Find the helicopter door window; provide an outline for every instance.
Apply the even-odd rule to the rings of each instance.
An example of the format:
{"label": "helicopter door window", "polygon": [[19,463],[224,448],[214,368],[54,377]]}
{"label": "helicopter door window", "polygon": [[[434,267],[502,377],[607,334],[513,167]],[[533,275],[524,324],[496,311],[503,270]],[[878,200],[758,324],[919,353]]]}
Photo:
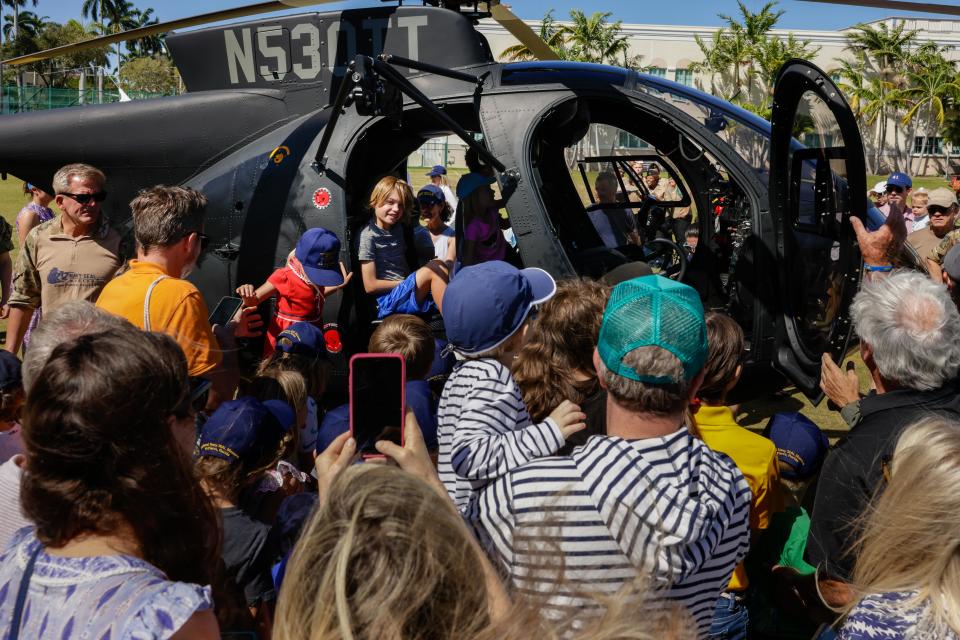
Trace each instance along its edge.
{"label": "helicopter door window", "polygon": [[806,147],[795,145],[788,163],[787,187],[789,191],[788,223],[785,230],[789,234],[787,259],[793,314],[803,345],[813,360],[818,353],[829,349],[828,343],[835,320],[841,309],[842,289],[848,258],[849,245],[845,219],[851,212],[850,194],[847,184],[847,153],[837,120],[826,103],[813,92],[807,91],[801,98],[793,123],[793,138],[805,141]]}

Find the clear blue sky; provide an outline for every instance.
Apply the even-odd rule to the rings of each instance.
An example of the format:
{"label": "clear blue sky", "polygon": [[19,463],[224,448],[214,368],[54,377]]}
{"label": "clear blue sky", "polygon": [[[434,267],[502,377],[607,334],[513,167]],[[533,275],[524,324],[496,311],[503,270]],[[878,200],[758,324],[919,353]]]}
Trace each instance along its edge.
{"label": "clear blue sky", "polygon": [[[682,24],[705,26],[721,24],[716,14],[720,12],[733,14],[737,12],[737,0],[677,0],[653,4],[634,0],[609,0],[592,2],[561,0],[512,0],[513,10],[524,19],[539,19],[549,9],[553,8],[557,18],[564,18],[571,8],[580,8],[588,13],[602,9],[612,11],[614,18],[630,23],[667,24]],[[880,19],[894,14],[891,10],[828,5],[791,0],[781,0],[779,8],[786,10],[779,26],[795,29],[840,29],[860,22]],[[135,5],[142,8],[152,7],[157,17],[162,21],[254,3],[258,0],[137,0],[133,0]],[[57,21],[79,18],[82,0],[38,0],[38,6],[26,8]],[[349,1],[327,5],[326,9],[379,5],[381,0],[370,0],[366,2]],[[746,0],[747,6],[755,10],[763,5],[762,0]],[[950,18],[933,14],[903,13],[896,15]],[[313,10],[313,7],[290,11],[294,13]],[[936,0],[949,5],[953,0]]]}

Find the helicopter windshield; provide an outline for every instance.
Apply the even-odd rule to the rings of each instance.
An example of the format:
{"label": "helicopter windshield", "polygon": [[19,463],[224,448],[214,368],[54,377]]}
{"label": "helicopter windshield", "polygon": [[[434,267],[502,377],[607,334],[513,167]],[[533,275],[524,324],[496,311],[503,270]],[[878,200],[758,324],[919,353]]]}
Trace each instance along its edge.
{"label": "helicopter windshield", "polygon": [[673,106],[685,112],[710,131],[732,146],[753,169],[763,183],[767,182],[769,170],[770,123],[756,115],[721,99],[698,90],[660,77],[637,73],[636,89],[670,102]]}

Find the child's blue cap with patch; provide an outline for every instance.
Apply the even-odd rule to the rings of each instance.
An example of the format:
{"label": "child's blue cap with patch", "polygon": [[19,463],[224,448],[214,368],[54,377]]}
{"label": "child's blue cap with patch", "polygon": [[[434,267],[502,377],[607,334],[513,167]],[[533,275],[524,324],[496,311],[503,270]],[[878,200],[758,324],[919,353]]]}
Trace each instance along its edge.
{"label": "child's blue cap with patch", "polygon": [[769,438],[776,446],[778,460],[782,463],[781,474],[784,478],[798,480],[809,478],[817,472],[829,448],[829,440],[819,427],[808,418],[797,412],[781,412],[773,415],[766,426],[763,435]]}
{"label": "child's blue cap with patch", "polygon": [[252,397],[242,397],[235,400],[225,401],[214,411],[203,425],[197,447],[197,456],[213,456],[233,462],[239,462],[251,455],[259,455],[265,448],[276,448],[288,430],[295,427],[296,415],[287,403],[276,400],[260,401]]}
{"label": "child's blue cap with patch", "polygon": [[325,339],[322,329],[309,322],[296,322],[277,335],[276,344],[276,349],[281,352],[304,355],[313,357],[325,352]]}

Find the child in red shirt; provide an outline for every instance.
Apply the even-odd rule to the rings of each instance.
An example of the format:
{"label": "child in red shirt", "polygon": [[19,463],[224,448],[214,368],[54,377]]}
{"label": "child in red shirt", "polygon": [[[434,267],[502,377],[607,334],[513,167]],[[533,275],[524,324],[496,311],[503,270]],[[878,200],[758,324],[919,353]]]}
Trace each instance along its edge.
{"label": "child in red shirt", "polygon": [[269,357],[275,349],[277,336],[289,326],[298,322],[308,322],[322,328],[323,324],[322,312],[326,297],[345,287],[353,275],[347,272],[343,263],[338,260],[341,244],[335,233],[318,227],[307,231],[300,239],[295,250],[288,257],[286,266],[275,271],[264,284],[255,290],[251,284],[240,285],[235,292],[243,298],[244,307],[255,307],[268,298],[277,295],[277,309],[267,328],[264,356]]}

